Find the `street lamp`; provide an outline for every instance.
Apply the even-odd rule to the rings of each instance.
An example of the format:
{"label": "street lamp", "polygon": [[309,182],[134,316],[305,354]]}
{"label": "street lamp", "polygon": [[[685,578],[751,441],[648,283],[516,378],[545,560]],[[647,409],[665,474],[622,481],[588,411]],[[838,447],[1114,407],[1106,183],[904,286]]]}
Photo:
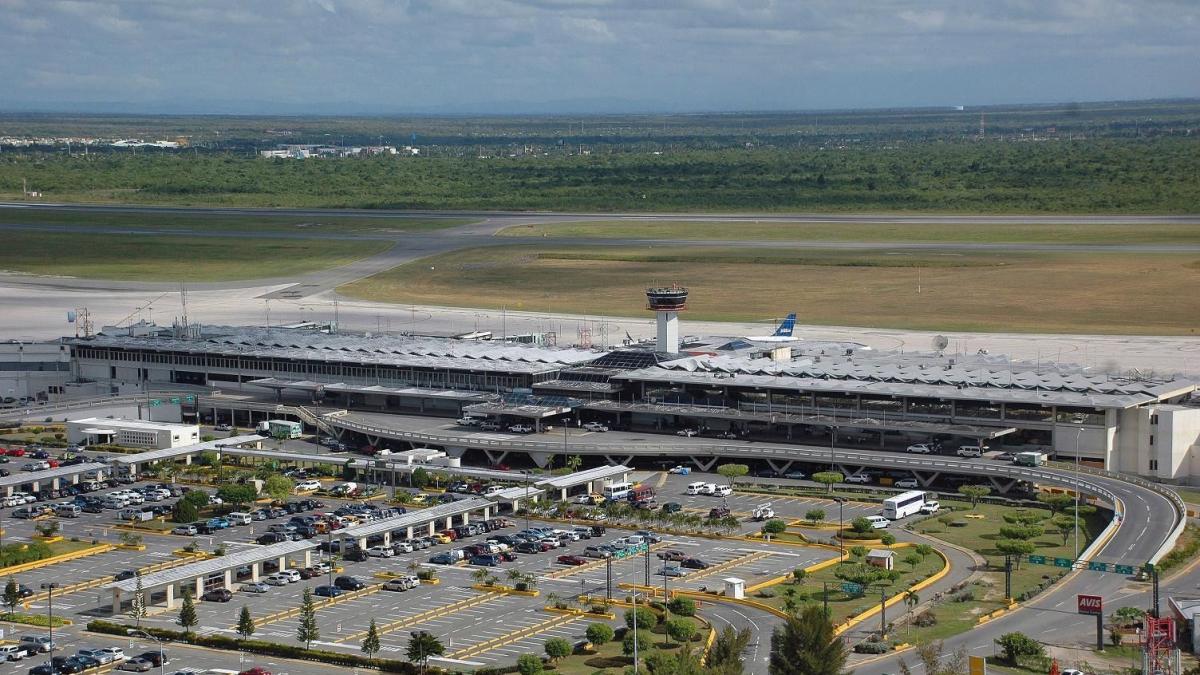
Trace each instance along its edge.
{"label": "street lamp", "polygon": [[1080,477],[1079,473],[1080,469],[1080,440],[1083,429],[1080,425],[1077,429],[1075,448],[1075,502],[1074,525],[1075,560],[1079,559],[1080,550],[1079,537],[1079,522]]}
{"label": "street lamp", "polygon": [[633,646],[633,673],[638,674],[638,654],[639,650],[637,630],[638,630],[637,621],[637,599],[640,593],[634,592],[631,596],[633,610],[632,614]]}
{"label": "street lamp", "polygon": [[130,636],[140,636],[148,638],[152,640],[157,644],[159,653],[159,659],[160,675],[162,675],[165,671],[165,658],[162,646],[162,641],[142,629],[127,629],[126,632]]}
{"label": "street lamp", "polygon": [[831,472],[835,471],[835,464],[834,455],[836,436],[837,428],[834,424],[828,427],[830,434],[830,470]]}
{"label": "street lamp", "polygon": [[845,558],[845,544],[842,530],[843,528],[843,506],[846,498],[840,496],[836,496],[832,499],[838,503],[839,509],[839,517],[838,536],[840,552],[840,557]]}
{"label": "street lamp", "polygon": [[59,583],[50,582],[40,584],[41,589],[47,591],[48,595],[48,602],[47,606],[48,616],[49,644],[49,649],[50,663],[53,664],[54,650],[55,646],[53,636],[53,590],[60,587]]}

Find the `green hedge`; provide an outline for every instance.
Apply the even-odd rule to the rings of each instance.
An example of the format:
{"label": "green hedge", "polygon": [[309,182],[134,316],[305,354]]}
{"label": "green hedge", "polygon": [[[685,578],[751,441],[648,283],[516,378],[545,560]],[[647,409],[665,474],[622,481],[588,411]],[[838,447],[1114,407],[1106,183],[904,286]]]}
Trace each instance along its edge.
{"label": "green hedge", "polygon": [[44,559],[52,556],[53,552],[48,545],[42,542],[33,541],[26,544],[13,544],[4,546],[0,551],[0,567],[12,566]]}
{"label": "green hedge", "polygon": [[[5,621],[13,623],[45,627],[50,624],[49,618],[45,615],[39,614],[5,613],[3,616]],[[57,627],[70,624],[69,621],[60,617],[54,617],[53,626]]]}
{"label": "green hedge", "polygon": [[[368,659],[362,656],[256,640],[241,640],[219,635],[208,635],[186,634],[176,631],[145,627],[141,629],[159,639],[190,644],[224,650],[243,651],[268,656],[316,661],[338,666],[357,668],[372,668],[387,672],[414,675],[420,672],[419,667],[409,662],[390,659]],[[135,627],[99,620],[93,620],[87,624],[87,629],[93,632],[124,636]],[[428,673],[445,673],[441,668],[429,667]]]}

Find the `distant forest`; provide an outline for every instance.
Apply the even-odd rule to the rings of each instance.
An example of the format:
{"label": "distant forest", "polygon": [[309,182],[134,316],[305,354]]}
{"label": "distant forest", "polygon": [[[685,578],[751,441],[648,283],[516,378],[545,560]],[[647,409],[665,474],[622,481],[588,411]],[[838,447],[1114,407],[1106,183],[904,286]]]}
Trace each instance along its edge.
{"label": "distant forest", "polygon": [[[201,205],[452,209],[677,210],[1200,213],[1200,102],[1151,102],[955,111],[931,110],[761,114],[466,118],[277,118],[0,115],[0,137],[42,137],[44,143],[0,149],[0,197],[20,199],[23,178],[47,200]],[[300,160],[259,158],[254,151],[281,143],[410,144],[414,134],[422,155]],[[193,147],[180,150],[89,148],[86,156],[51,139],[82,136],[156,140],[186,136]]]}

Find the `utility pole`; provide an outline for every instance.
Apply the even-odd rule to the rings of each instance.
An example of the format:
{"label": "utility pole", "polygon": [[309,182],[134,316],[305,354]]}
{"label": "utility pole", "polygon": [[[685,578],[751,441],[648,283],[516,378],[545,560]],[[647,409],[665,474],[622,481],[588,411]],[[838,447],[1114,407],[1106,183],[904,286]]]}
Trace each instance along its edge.
{"label": "utility pole", "polygon": [[610,603],[612,600],[612,560],[611,555],[606,558],[606,598]]}
{"label": "utility pole", "polygon": [[880,584],[880,605],[881,627],[880,634],[882,639],[886,639],[887,632],[886,627],[887,627],[886,616],[886,591],[884,586]]}
{"label": "utility pole", "polygon": [[1004,568],[1005,574],[1005,600],[1011,602],[1012,598],[1011,587],[1011,577],[1013,565],[1012,564],[1011,555],[1007,554],[1005,556],[1005,564]]}

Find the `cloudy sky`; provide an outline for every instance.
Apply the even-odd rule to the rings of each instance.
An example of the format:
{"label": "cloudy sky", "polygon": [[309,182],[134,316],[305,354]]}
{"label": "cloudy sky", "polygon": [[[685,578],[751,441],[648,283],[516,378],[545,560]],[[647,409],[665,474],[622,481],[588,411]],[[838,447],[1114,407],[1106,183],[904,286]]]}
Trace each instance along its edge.
{"label": "cloudy sky", "polygon": [[653,111],[795,109],[1046,102],[1200,96],[1200,0],[0,0],[0,71],[6,76],[0,108],[58,108],[114,102],[131,109],[207,112],[498,111]]}

